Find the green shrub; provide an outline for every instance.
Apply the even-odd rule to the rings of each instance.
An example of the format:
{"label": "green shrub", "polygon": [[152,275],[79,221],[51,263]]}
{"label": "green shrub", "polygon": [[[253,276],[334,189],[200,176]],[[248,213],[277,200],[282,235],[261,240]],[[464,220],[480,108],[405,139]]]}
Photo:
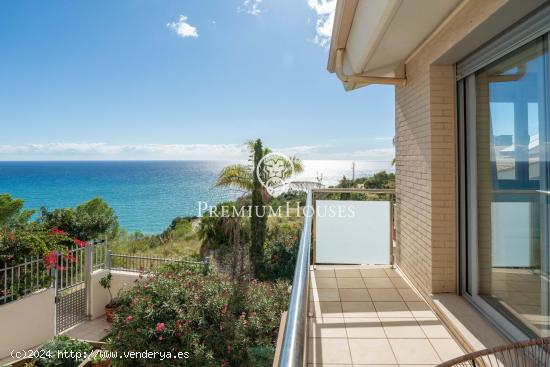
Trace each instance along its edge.
{"label": "green shrub", "polygon": [[106,358],[100,353],[96,353],[90,360],[90,361],[93,367],[95,365],[101,364],[106,361]]}
{"label": "green shrub", "polygon": [[102,237],[115,238],[118,232],[119,226],[118,220],[113,209],[104,201],[100,198],[94,198],[74,208],[61,208],[50,211],[45,208],[41,208],[41,215],[38,221],[48,228],[58,228],[68,233],[72,236],[85,241],[97,239]]}
{"label": "green shrub", "polygon": [[[117,312],[109,344],[111,349],[118,351],[143,350],[175,353],[186,350],[190,355],[188,360],[171,360],[171,365],[212,366],[256,366],[255,361],[262,358],[252,349],[258,347],[273,348],[281,314],[287,308],[288,298],[286,283],[263,283],[254,281],[237,285],[225,277],[218,275],[203,276],[199,273],[195,273],[183,266],[171,265],[135,287],[122,292],[121,297],[123,304]],[[146,359],[148,360],[122,360],[116,362],[122,366],[157,366],[166,365],[165,361]],[[265,356],[266,350],[259,354]]]}
{"label": "green shrub", "polygon": [[[76,367],[82,362],[93,349],[91,344],[87,342],[70,338],[64,335],[60,335],[42,345],[36,354],[41,358],[37,358],[36,363],[37,366],[46,367]],[[73,354],[73,359],[68,354],[72,352]],[[65,357],[62,353],[66,353],[67,358],[63,358]]]}
{"label": "green shrub", "polygon": [[13,264],[23,262],[34,256],[43,256],[52,251],[57,251],[62,252],[70,246],[74,246],[73,240],[64,234],[54,233],[49,229],[35,223],[31,223],[23,227],[12,230],[4,230],[0,229],[0,264],[6,263]]}
{"label": "green shrub", "polygon": [[113,210],[102,200],[98,198],[89,201],[74,208],[57,209],[52,211],[42,208],[40,217],[36,221],[32,220],[33,211],[23,209],[23,199],[12,199],[10,195],[0,193],[0,265],[19,263],[27,261],[32,257],[42,257],[55,251],[57,252],[66,253],[67,249],[76,246],[81,247],[85,245],[84,241],[106,236],[112,237],[116,236],[118,228],[118,222]]}
{"label": "green shrub", "polygon": [[265,253],[263,280],[271,280],[284,279],[291,281],[293,277],[299,245],[299,241],[301,229],[301,225],[293,223],[281,223],[270,230]]}
{"label": "green shrub", "polygon": [[255,367],[271,367],[273,364],[273,357],[275,352],[275,348],[271,346],[262,346],[260,347],[254,347],[250,349],[250,353],[251,361]]}
{"label": "green shrub", "polygon": [[7,194],[0,194],[0,228],[5,229],[13,229],[22,226],[26,225],[28,221],[35,212],[31,210],[24,210],[24,201],[21,199],[12,199],[11,195]]}

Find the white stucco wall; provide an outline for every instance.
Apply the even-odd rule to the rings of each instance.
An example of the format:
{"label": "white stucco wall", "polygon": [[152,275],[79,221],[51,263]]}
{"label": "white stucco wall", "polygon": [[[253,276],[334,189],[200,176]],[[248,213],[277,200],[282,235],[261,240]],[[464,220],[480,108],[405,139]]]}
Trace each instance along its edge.
{"label": "white stucco wall", "polygon": [[12,350],[19,351],[29,349],[41,344],[45,341],[53,338],[55,326],[55,304],[54,300],[55,294],[54,290],[50,288],[25,297],[17,301],[11,302],[4,305],[0,305],[0,360],[4,358],[9,357]]}
{"label": "white stucco wall", "polygon": [[[35,347],[54,337],[55,333],[55,290],[51,288],[25,297],[17,301],[11,302],[0,306],[0,360],[9,357],[12,350],[19,351]],[[104,307],[109,301],[108,292],[100,286],[99,280],[108,273],[107,269],[93,272],[91,280],[91,318],[94,319],[104,315]],[[119,290],[125,287],[132,287],[139,278],[139,274],[133,272],[113,271],[112,286],[111,290],[114,296],[118,295]]]}
{"label": "white stucco wall", "polygon": [[[109,301],[109,296],[108,291],[100,286],[99,280],[107,274],[108,274],[108,270],[99,270],[92,273],[91,286],[91,308],[90,312],[92,320],[93,319],[100,317],[104,315],[104,307]],[[122,288],[131,287],[139,280],[139,274],[134,272],[112,271],[112,284],[111,291],[114,298]]]}

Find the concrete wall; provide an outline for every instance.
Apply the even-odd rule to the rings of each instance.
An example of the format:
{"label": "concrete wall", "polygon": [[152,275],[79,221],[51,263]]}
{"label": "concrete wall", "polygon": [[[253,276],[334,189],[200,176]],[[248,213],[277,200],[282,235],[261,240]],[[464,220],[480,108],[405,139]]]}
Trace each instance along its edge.
{"label": "concrete wall", "polygon": [[[11,302],[0,306],[0,360],[10,356],[12,350],[19,351],[35,347],[54,337],[55,333],[55,290],[51,288],[25,297],[17,301]],[[104,307],[109,301],[108,292],[100,286],[99,280],[109,272],[106,270],[99,270],[92,273],[91,288],[91,317],[94,319],[104,315]],[[112,286],[111,291],[115,297],[122,288],[131,287],[140,279],[138,273],[118,271],[113,271]]]}
{"label": "concrete wall", "polygon": [[34,347],[49,339],[53,338],[55,329],[55,301],[54,303],[55,293],[53,289],[47,289],[25,297],[17,301],[11,302],[0,306],[0,360],[6,357],[9,357],[12,350],[19,351]]}
{"label": "concrete wall", "polygon": [[457,272],[456,264],[457,242],[456,214],[457,210],[456,181],[456,112],[454,66],[437,64],[437,60],[466,37],[505,4],[506,0],[471,0],[465,2],[444,22],[439,30],[418,50],[406,62],[407,86],[396,88],[396,182],[397,264],[418,288],[426,293],[455,292]]}
{"label": "concrete wall", "polygon": [[[99,270],[92,273],[91,286],[91,318],[94,319],[104,315],[104,307],[109,301],[109,296],[108,291],[100,286],[99,281],[101,278],[108,274],[108,270]],[[138,273],[134,272],[112,271],[112,284],[111,291],[114,298],[121,289],[131,287],[140,279]]]}

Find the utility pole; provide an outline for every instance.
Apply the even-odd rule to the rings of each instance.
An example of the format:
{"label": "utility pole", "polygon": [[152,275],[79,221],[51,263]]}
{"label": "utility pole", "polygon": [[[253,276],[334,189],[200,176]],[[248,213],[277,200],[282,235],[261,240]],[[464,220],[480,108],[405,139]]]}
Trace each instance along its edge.
{"label": "utility pole", "polygon": [[352,162],[352,183],[355,184],[355,162]]}

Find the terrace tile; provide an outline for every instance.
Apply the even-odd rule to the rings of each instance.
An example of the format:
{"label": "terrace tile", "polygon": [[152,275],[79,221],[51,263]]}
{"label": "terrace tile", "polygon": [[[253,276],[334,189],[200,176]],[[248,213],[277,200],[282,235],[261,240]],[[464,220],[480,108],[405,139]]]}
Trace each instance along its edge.
{"label": "terrace tile", "polygon": [[312,271],[309,328],[308,366],[344,366],[359,365],[373,367],[381,366],[388,367],[419,367],[434,366],[444,361],[464,353],[428,305],[394,269],[381,267],[349,267],[339,266],[332,269],[325,265]]}

